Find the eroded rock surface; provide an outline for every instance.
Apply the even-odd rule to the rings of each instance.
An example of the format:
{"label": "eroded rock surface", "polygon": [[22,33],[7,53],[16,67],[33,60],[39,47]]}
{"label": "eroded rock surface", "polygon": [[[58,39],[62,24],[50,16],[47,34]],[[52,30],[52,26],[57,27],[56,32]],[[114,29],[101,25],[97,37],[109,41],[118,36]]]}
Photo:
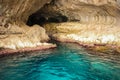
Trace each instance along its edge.
{"label": "eroded rock surface", "polygon": [[[30,27],[26,25],[25,25],[27,21],[28,17],[36,11],[38,10],[46,4],[47,4],[52,0],[0,0],[0,49],[4,49],[2,48],[9,49],[18,49],[30,47],[45,46],[49,45],[50,48],[50,44],[52,47],[52,44],[45,43],[49,40],[49,38],[47,34],[46,35],[45,29],[44,29],[38,25],[33,25],[35,26]],[[8,50],[7,52],[9,52]]]}
{"label": "eroded rock surface", "polygon": [[[120,45],[120,30],[116,27],[113,26],[115,25],[108,25],[100,24],[102,25],[96,24],[86,24],[78,22],[68,22],[66,23],[57,23],[59,24],[53,23],[44,25],[49,35],[53,37],[54,39],[65,42],[65,41],[78,42],[86,43],[95,44],[115,44]],[[107,29],[111,28],[110,29],[110,30]]]}
{"label": "eroded rock surface", "polygon": [[2,35],[4,36],[0,38],[0,47],[3,48],[17,49],[21,48],[30,47],[34,47],[38,46],[43,45],[43,43],[49,40],[49,38],[45,32],[44,28],[43,28],[38,25],[34,25],[33,27],[29,27],[25,25],[22,26],[22,28],[18,27],[14,25],[12,26],[15,26],[10,29],[8,34]]}
{"label": "eroded rock surface", "polygon": [[16,21],[16,20],[27,21],[28,17],[32,14],[38,10],[46,4],[47,4],[52,0],[0,0],[0,16],[1,16],[8,19]]}
{"label": "eroded rock surface", "polygon": [[101,23],[106,23],[104,24],[108,23],[109,24],[115,20],[114,17],[118,17],[120,16],[119,13],[120,12],[119,9],[119,0],[118,1],[112,0],[103,0],[105,1],[101,0],[54,0],[54,2],[52,2],[49,4],[45,6],[36,13],[36,15],[39,15],[45,17],[46,19],[55,18],[55,17],[60,20],[61,22],[60,18],[57,18],[59,16],[66,16],[68,19],[68,21],[80,21],[85,23],[89,23],[93,22],[94,23],[98,22]]}
{"label": "eroded rock surface", "polygon": [[[86,44],[111,44],[120,46],[120,34],[119,36],[120,28],[120,19],[119,0],[115,1],[115,0],[78,0],[73,0],[67,1],[63,0],[59,0],[55,2],[54,5],[52,4],[42,8],[44,9],[39,12],[43,13],[44,17],[46,15],[48,16],[48,18],[55,15],[61,14],[67,17],[68,17],[69,22],[65,23],[52,24],[48,24],[44,25],[49,35],[53,37],[53,38],[57,40],[67,42],[65,41],[76,42]],[[51,13],[49,14],[45,14],[48,13],[47,11],[48,8]],[[56,14],[52,14],[55,13],[56,11]],[[45,8],[45,11],[42,11],[44,10]]]}
{"label": "eroded rock surface", "polygon": [[[45,42],[48,40],[48,36],[45,34],[45,30],[43,28],[36,26],[30,28],[24,24],[27,22],[28,16],[29,16],[34,13],[33,20],[31,21],[39,24],[39,20],[40,22],[40,26],[41,24],[43,25],[48,27],[45,27],[49,35],[60,41],[65,41],[69,40],[75,42],[89,43],[98,44],[111,44],[120,45],[120,37],[119,33],[120,27],[120,0],[0,0],[0,47],[17,49],[16,48],[31,46],[29,47],[36,45],[41,44],[41,42]],[[46,23],[50,23],[52,22],[58,22],[55,24],[48,24],[44,25],[45,22]],[[60,23],[62,22],[67,22],[65,23]],[[37,11],[36,13],[34,12]]]}

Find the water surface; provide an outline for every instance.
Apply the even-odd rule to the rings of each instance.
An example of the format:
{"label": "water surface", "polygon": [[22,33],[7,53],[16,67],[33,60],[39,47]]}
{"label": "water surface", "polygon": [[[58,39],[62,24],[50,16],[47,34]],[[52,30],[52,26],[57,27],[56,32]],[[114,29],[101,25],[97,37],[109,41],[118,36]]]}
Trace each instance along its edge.
{"label": "water surface", "polygon": [[90,54],[82,48],[76,44],[64,43],[58,45],[58,48],[49,50],[39,51],[40,52],[23,53],[15,55],[8,56],[1,58],[0,59],[0,80],[120,80],[120,66],[119,61],[109,59],[109,58],[100,57],[92,54]]}

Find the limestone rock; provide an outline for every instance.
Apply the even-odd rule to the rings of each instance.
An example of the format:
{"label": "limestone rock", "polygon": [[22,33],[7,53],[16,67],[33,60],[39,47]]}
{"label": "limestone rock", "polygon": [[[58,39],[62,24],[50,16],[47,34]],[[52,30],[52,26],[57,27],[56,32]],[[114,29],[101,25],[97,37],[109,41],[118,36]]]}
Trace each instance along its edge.
{"label": "limestone rock", "polygon": [[42,7],[46,4],[47,4],[52,0],[0,0],[0,16],[3,16],[10,19],[11,20],[17,20],[26,21],[28,17],[29,16],[33,13],[40,9]]}
{"label": "limestone rock", "polygon": [[115,27],[114,25],[96,24],[86,24],[78,22],[69,22],[65,23],[53,23],[44,25],[46,30],[47,30],[47,33],[55,39],[59,41],[66,42],[76,42],[86,44],[86,43],[89,44],[107,44],[118,45],[119,47],[120,43],[120,31],[119,27]]}
{"label": "limestone rock", "polygon": [[[34,13],[35,16],[36,14],[36,19],[40,17],[40,21],[48,20],[46,21],[48,22],[55,22],[53,21],[59,22],[59,24],[48,24],[44,25],[47,26],[46,29],[50,36],[54,37],[55,39],[62,40],[68,40],[81,42],[88,43],[94,43],[113,44],[119,44],[120,42],[119,27],[120,23],[120,0],[0,0],[0,47],[7,48],[12,48],[14,49],[24,47],[41,45],[41,42],[45,42],[49,39],[45,32],[46,31],[42,28],[36,25],[33,27],[29,27],[25,25],[29,16]],[[61,22],[65,22],[68,21],[67,23],[60,23]]]}
{"label": "limestone rock", "polygon": [[52,2],[52,3],[45,6],[39,10],[36,14],[37,15],[39,15],[47,18],[48,19],[54,16],[66,16],[68,19],[68,21],[78,21],[86,23],[92,23],[90,22],[97,23],[95,22],[101,23],[110,24],[115,22],[115,20],[119,22],[120,20],[116,20],[116,18],[120,17],[119,13],[120,13],[119,7],[120,3],[119,3],[120,1],[118,0],[54,0],[54,2]]}
{"label": "limestone rock", "polygon": [[44,29],[44,28],[41,27],[37,25],[31,26],[33,27],[29,27],[25,25],[21,27],[12,27],[15,28],[19,29],[15,32],[14,33],[14,29],[11,30],[12,33],[6,34],[4,34],[8,36],[7,37],[1,38],[0,41],[0,48],[5,48],[16,49],[30,47],[35,47],[43,45],[45,43],[49,40],[49,38],[46,33]]}
{"label": "limestone rock", "polygon": [[16,49],[28,47],[35,47],[41,45],[42,45],[48,41],[49,39],[49,38],[45,32],[45,30],[41,27],[37,25],[35,25],[31,27],[30,27],[24,24],[26,23],[29,16],[38,10],[46,4],[50,3],[51,0],[0,0],[0,48],[5,48]]}
{"label": "limestone rock", "polygon": [[[120,6],[119,0],[57,0],[53,3],[43,7],[39,12],[40,13],[44,16],[48,18],[52,16],[61,15],[63,15],[67,17],[68,18],[68,22],[67,23],[49,24],[44,25],[49,35],[53,37],[55,39],[61,41],[62,41],[81,42],[87,44],[85,43],[100,44],[111,44],[120,45],[120,38],[119,31],[120,33],[119,28],[120,22],[120,10],[119,6]],[[46,13],[50,12],[49,13],[49,14]]]}

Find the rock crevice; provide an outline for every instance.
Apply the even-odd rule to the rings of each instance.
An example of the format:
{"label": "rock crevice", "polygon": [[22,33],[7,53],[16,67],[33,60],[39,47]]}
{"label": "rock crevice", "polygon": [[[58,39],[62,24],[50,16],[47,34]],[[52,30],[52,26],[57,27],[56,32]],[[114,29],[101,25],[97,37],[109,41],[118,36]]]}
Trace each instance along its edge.
{"label": "rock crevice", "polygon": [[[68,39],[74,41],[86,43],[92,43],[115,44],[119,45],[120,41],[119,29],[120,21],[120,0],[0,0],[0,48],[10,48],[14,49],[28,47],[34,47],[48,41],[50,39],[49,38],[44,29],[38,25],[48,26],[44,28],[46,29],[48,34],[58,40],[64,40]],[[27,23],[32,27],[27,26],[26,23]],[[50,24],[48,23],[53,23],[53,22],[57,24]],[[35,24],[39,24],[37,25],[33,25]]]}
{"label": "rock crevice", "polygon": [[[19,49],[33,47],[43,46],[43,48],[46,44],[46,46],[49,45],[50,48],[50,45],[53,47],[53,45],[51,44],[48,44],[47,41],[49,40],[49,38],[45,31],[46,30],[38,25],[35,25],[31,27],[27,26],[26,23],[29,16],[38,10],[46,4],[48,4],[52,1],[50,0],[0,0],[0,49],[15,49],[13,50]],[[0,53],[2,53],[5,51],[0,51]],[[8,50],[7,52],[9,52]],[[14,50],[13,52],[15,52]],[[54,46],[55,47],[55,44]]]}

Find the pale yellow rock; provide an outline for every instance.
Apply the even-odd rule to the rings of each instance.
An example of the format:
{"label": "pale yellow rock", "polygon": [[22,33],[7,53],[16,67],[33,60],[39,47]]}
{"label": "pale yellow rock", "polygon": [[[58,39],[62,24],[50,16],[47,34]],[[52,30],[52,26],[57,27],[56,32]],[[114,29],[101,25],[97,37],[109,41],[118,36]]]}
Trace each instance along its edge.
{"label": "pale yellow rock", "polygon": [[[17,31],[15,32],[17,33],[18,30],[18,32],[21,31],[21,34],[13,34],[12,33],[10,34],[9,32],[8,37],[0,39],[0,48],[3,48],[16,49],[30,47],[35,47],[43,45],[48,45],[48,43],[46,43],[49,39],[48,35],[46,34],[45,29],[37,25],[35,25],[31,27],[25,26],[24,25],[21,27],[19,27]],[[14,28],[13,31],[14,33]]]}
{"label": "pale yellow rock", "polygon": [[45,27],[47,31],[48,34],[58,40],[65,41],[65,40],[69,40],[79,42],[89,43],[108,44],[115,44],[119,45],[120,43],[120,16],[120,0],[0,0],[0,48],[9,48],[14,49],[28,47],[35,47],[41,45],[49,45],[45,42],[49,39],[43,28],[37,25],[32,26],[34,27],[29,27],[24,24],[27,22],[28,17],[36,11],[40,9],[40,14],[44,15],[45,18],[48,19],[48,17],[54,17],[55,15],[66,16],[68,19],[68,21],[75,21],[73,22],[62,23],[52,24],[46,24]]}
{"label": "pale yellow rock", "polygon": [[[61,41],[66,41],[81,42],[85,43],[100,44],[112,44],[116,45],[116,44],[120,46],[120,35],[119,37],[120,31],[120,27],[117,27],[117,30],[116,27],[117,26],[112,26],[101,24],[97,24],[97,23],[93,25],[94,24],[83,24],[79,22],[68,22],[64,23],[56,23],[58,24],[53,23],[44,25],[46,30],[47,30],[47,33],[55,39]],[[54,28],[56,29],[53,29]],[[108,30],[109,29],[111,30]]]}

